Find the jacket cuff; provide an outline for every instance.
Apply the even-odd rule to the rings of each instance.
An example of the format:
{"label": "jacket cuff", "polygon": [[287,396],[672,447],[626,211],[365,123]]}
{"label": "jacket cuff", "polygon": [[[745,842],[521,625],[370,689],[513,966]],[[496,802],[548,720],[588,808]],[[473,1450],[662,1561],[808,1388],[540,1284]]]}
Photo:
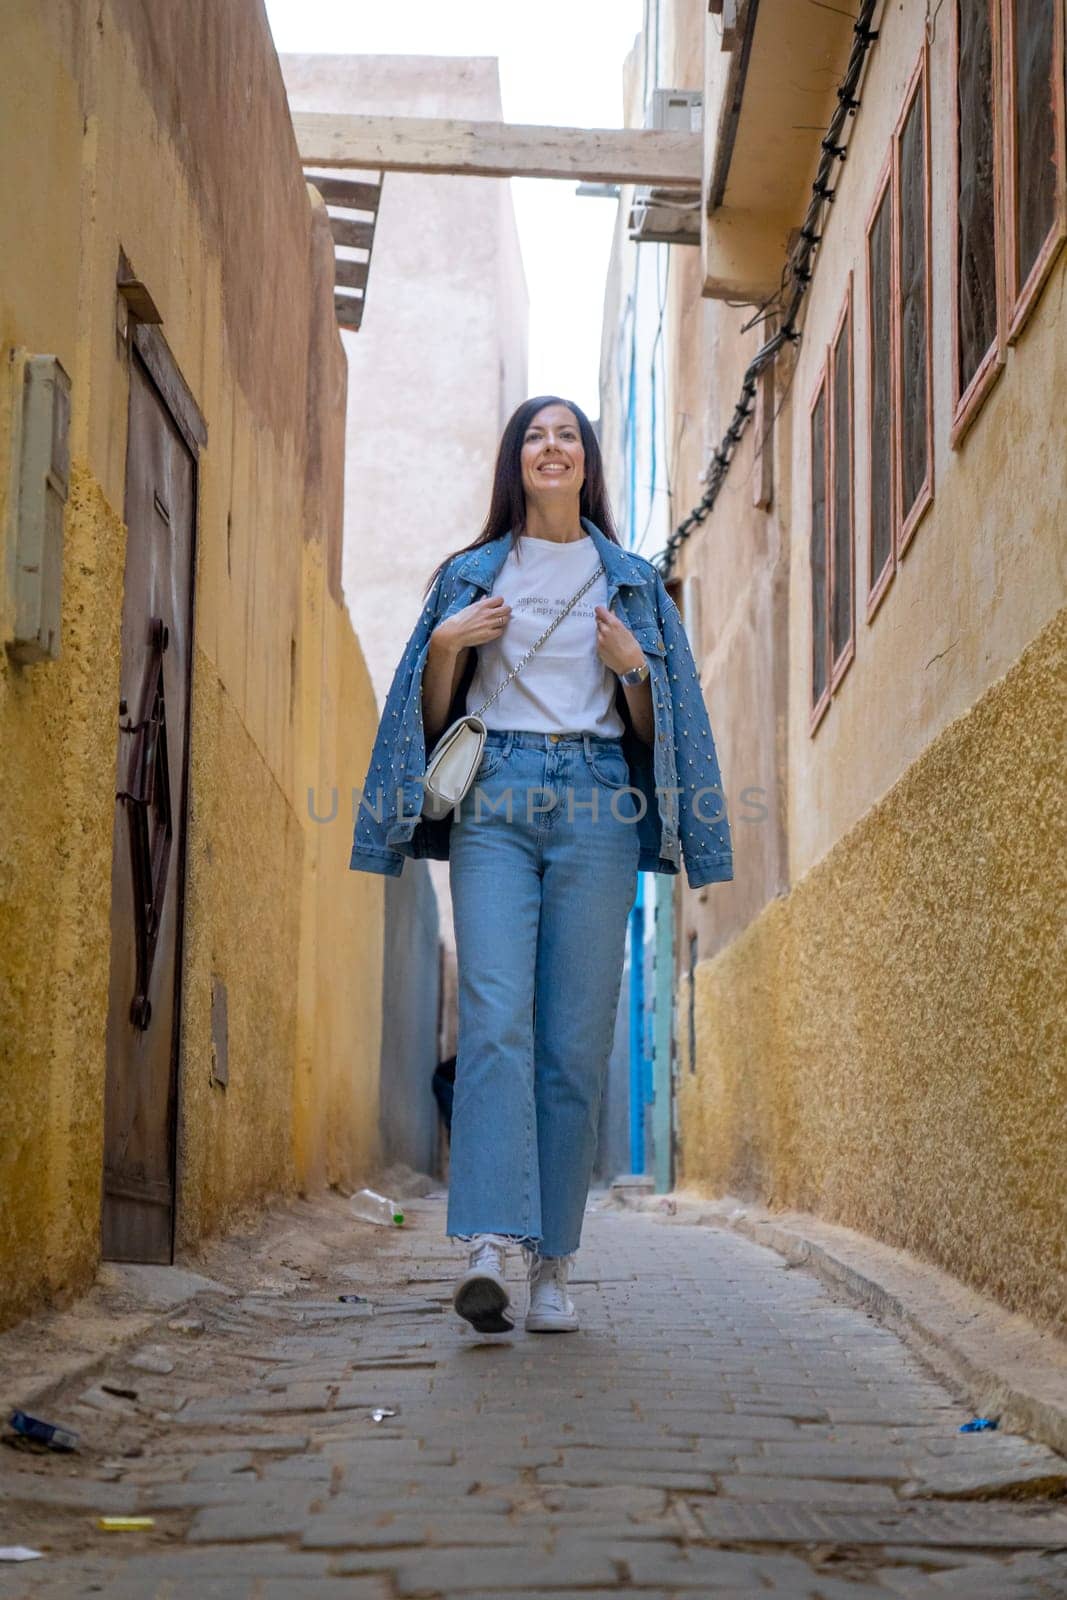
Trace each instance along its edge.
{"label": "jacket cuff", "polygon": [[369,848],[356,846],[351,853],[349,869],[365,871],[382,875],[397,876],[401,874],[404,862],[402,854],[392,851],[380,851]]}
{"label": "jacket cuff", "polygon": [[734,875],[732,853],[726,854],[703,855],[692,860],[686,859],[686,867],[688,886],[692,889],[697,889],[714,882],[732,881]]}

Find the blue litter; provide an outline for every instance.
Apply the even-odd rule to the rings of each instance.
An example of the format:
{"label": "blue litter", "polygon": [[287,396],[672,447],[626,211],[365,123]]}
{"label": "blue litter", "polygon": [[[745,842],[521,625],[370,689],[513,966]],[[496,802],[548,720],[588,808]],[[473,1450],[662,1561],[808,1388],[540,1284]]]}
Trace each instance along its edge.
{"label": "blue litter", "polygon": [[960,1426],[959,1431],[966,1433],[974,1433],[997,1430],[998,1426],[998,1418],[978,1417]]}
{"label": "blue litter", "polygon": [[33,1417],[17,1409],[10,1414],[9,1423],[13,1430],[22,1437],[44,1445],[51,1449],[59,1451],[77,1451],[80,1438],[77,1433]]}

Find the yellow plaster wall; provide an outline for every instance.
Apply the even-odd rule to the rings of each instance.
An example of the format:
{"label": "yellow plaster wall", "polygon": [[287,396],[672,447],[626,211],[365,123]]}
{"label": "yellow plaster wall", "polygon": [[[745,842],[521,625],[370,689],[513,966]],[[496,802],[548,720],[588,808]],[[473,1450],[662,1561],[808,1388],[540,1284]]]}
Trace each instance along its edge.
{"label": "yellow plaster wall", "polygon": [[[180,1239],[185,1244],[225,1226],[234,1211],[294,1185],[290,1134],[292,1081],[295,1060],[297,971],[300,946],[299,902],[304,855],[301,827],[209,662],[199,654],[194,664],[194,716],[200,736],[194,741],[190,788],[194,801],[188,848],[182,1086],[179,1129]],[[225,1091],[212,1083],[211,991],[213,974],[227,987],[229,1080]]]}
{"label": "yellow plaster wall", "polygon": [[316,933],[320,957],[314,970],[314,1064],[306,1079],[312,1089],[305,1122],[311,1131],[300,1179],[305,1188],[319,1181],[348,1183],[370,1169],[379,1156],[378,1119],[384,949],[384,880],[374,875],[348,872],[353,822],[352,790],[361,783],[370,755],[367,730],[377,728],[377,703],[362,653],[345,615],[330,607],[324,625],[325,654],[338,664],[330,684],[324,687],[319,815],[329,815],[332,786],[338,787],[337,814],[330,823],[313,823],[306,802],[302,811],[306,832],[312,832],[319,882],[345,884],[346,892],[316,896]]}
{"label": "yellow plaster wall", "polygon": [[[2,379],[13,347],[58,353],[72,379],[72,491],[66,514],[62,659],[19,669],[0,651],[0,1128],[0,1323],[85,1286],[98,1258],[118,660],[125,540],[122,522],[129,354],[116,329],[116,264],[121,244],[161,310],[163,334],[208,426],[208,444],[201,453],[179,1128],[178,1243],[189,1244],[275,1191],[356,1175],[376,1158],[382,886],[348,873],[344,803],[329,846],[311,838],[305,800],[310,783],[358,783],[376,726],[373,691],[339,591],[345,365],[332,311],[332,253],[326,225],[307,199],[266,20],[253,0],[194,0],[178,12],[143,8],[133,0],[61,0],[50,8],[16,0],[0,74],[0,134],[17,190],[0,213]],[[228,985],[230,1086],[211,1083],[211,975]],[[248,86],[248,114],[233,122],[232,82]],[[10,386],[0,380],[0,425],[8,437]],[[257,181],[250,185],[241,141],[254,145]],[[9,462],[0,455],[0,512],[6,510]],[[202,52],[195,72],[181,52]]]}
{"label": "yellow plaster wall", "polygon": [[1067,1162],[1061,1128],[1067,1093],[1067,1017],[1063,1003],[1065,936],[1062,914],[1067,858],[1062,732],[1067,645],[1067,611],[1060,611],[1004,677],[938,736],[884,797],[781,899],[774,902],[721,954],[696,968],[696,1074],[680,1074],[681,1182],[711,1192],[736,1192],[811,1211],[914,1252],[1052,1328],[1067,1326]]}
{"label": "yellow plaster wall", "polygon": [[0,1303],[10,1317],[27,1311],[51,1291],[60,1293],[84,1284],[95,1266],[100,1200],[103,1058],[108,992],[110,877],[119,614],[108,598],[121,588],[125,541],[123,525],[82,463],[73,463],[65,527],[63,658],[45,671],[13,669],[0,651],[0,1105]]}

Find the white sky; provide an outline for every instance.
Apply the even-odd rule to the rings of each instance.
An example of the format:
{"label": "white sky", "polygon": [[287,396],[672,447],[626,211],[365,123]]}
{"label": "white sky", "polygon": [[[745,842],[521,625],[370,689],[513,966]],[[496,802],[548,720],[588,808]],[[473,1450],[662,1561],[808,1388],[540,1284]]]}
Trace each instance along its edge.
{"label": "white sky", "polygon": [[[643,0],[568,0],[557,6],[528,6],[517,0],[303,0],[265,0],[278,52],[471,55],[499,57],[504,118],[511,122],[614,128],[622,125],[622,65],[642,22]],[[604,285],[617,206],[610,199],[577,198],[572,181],[518,179],[511,182],[530,301],[529,393],[560,392],[574,399],[594,417],[599,414],[598,373]]]}

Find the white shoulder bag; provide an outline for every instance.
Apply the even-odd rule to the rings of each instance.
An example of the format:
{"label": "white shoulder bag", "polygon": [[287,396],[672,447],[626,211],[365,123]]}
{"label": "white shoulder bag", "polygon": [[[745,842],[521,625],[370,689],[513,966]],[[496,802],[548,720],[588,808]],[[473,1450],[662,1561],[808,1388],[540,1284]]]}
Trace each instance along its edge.
{"label": "white shoulder bag", "polygon": [[424,791],[422,813],[434,820],[442,819],[459,804],[470,788],[480,761],[487,731],[482,715],[517,675],[582,596],[605,570],[599,563],[596,571],[576,593],[477,712],[464,715],[455,720],[437,742],[430,756],[422,780]]}

